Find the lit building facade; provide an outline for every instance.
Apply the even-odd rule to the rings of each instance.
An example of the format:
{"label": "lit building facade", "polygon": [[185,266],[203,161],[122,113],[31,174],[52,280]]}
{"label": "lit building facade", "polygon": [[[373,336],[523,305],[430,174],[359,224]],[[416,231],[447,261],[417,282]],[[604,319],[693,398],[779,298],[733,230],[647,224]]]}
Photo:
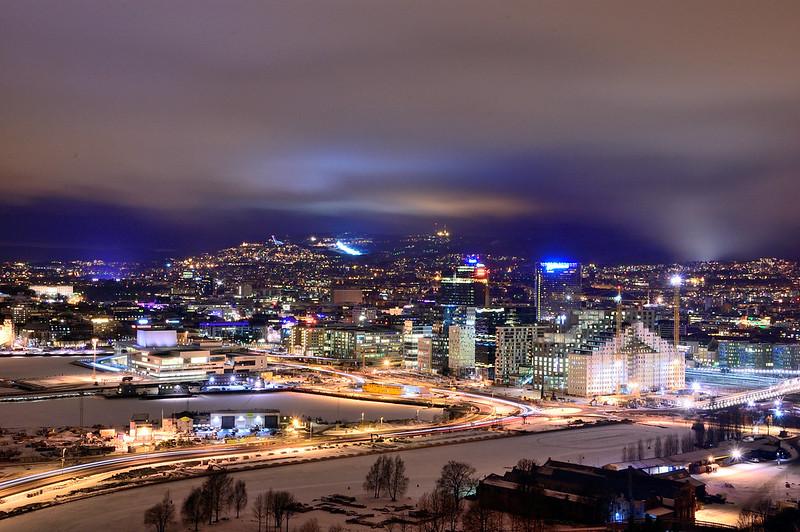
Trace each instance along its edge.
{"label": "lit building facade", "polygon": [[319,356],[324,354],[326,333],[325,328],[310,326],[296,325],[290,329],[288,338],[289,340],[289,351],[293,354],[311,356]]}
{"label": "lit building facade", "polygon": [[[414,369],[419,369],[420,363],[420,358],[419,354],[420,346],[420,342],[424,339],[432,339],[432,325],[417,324],[410,320],[406,320],[403,324],[403,360],[405,368]],[[426,362],[426,366],[428,371],[430,371],[430,362]],[[428,358],[427,354],[423,357],[423,361]]]}
{"label": "lit building facade", "polygon": [[641,322],[636,322],[617,335],[605,335],[600,337],[593,347],[590,342],[583,344],[589,347],[568,354],[567,390],[569,394],[586,397],[599,395],[620,393],[624,391],[676,390],[685,387],[685,362],[682,354],[676,351],[672,345],[647,328]]}
{"label": "lit building facade", "polygon": [[325,356],[335,359],[347,364],[362,366],[382,364],[397,365],[402,364],[403,338],[401,332],[391,329],[381,327],[369,326],[362,327],[356,326],[337,326],[326,328],[325,345]]}
{"label": "lit building facade", "polygon": [[780,343],[758,342],[739,340],[719,340],[717,355],[720,367],[735,369],[775,370],[800,370],[800,344],[792,343]]}
{"label": "lit building facade", "polygon": [[530,374],[529,370],[524,372],[524,368],[530,368],[535,353],[537,340],[550,327],[539,325],[529,325],[525,326],[509,326],[497,327],[496,332],[495,381],[502,384],[522,385]]}
{"label": "lit building facade", "polygon": [[536,265],[535,277],[535,303],[537,311],[537,319],[541,321],[564,321],[572,311],[580,308],[581,288],[581,268],[579,263],[571,262],[541,262]]}
{"label": "lit building facade", "polygon": [[463,265],[458,266],[450,277],[446,277],[441,280],[439,296],[439,303],[443,305],[466,306],[472,307],[481,306],[489,306],[490,302],[489,287],[489,270],[474,257],[468,257]]}
{"label": "lit building facade", "polygon": [[472,375],[475,369],[475,334],[474,317],[472,322],[460,325],[449,325],[449,335],[448,368],[452,374],[459,377]]}
{"label": "lit building facade", "polygon": [[205,379],[213,375],[220,375],[242,373],[260,373],[266,369],[266,359],[263,354],[249,353],[215,353],[208,350],[196,349],[178,349],[174,350],[152,352],[148,351],[140,351],[131,354],[129,360],[130,367],[157,379]]}
{"label": "lit building facade", "polygon": [[47,298],[71,298],[74,294],[74,289],[72,285],[33,285],[29,287],[37,296]]}
{"label": "lit building facade", "polygon": [[429,337],[423,337],[418,339],[417,356],[417,370],[426,373],[431,373],[435,371],[433,360],[433,336]]}
{"label": "lit building facade", "polygon": [[14,339],[14,325],[11,319],[6,319],[0,322],[0,347],[5,347],[9,346],[13,343]]}

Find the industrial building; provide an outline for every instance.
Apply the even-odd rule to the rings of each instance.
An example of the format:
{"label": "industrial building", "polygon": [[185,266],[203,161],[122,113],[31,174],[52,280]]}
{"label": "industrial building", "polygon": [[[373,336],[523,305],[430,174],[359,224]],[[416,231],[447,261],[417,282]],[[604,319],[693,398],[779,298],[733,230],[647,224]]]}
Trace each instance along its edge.
{"label": "industrial building", "polygon": [[679,525],[676,529],[682,530],[694,522],[697,503],[695,486],[690,483],[650,475],[642,471],[631,468],[619,471],[563,462],[549,460],[542,465],[526,469],[516,467],[502,475],[492,474],[481,480],[477,488],[477,499],[484,508],[520,516],[530,515],[584,524],[601,525],[612,523],[626,523],[651,519]]}

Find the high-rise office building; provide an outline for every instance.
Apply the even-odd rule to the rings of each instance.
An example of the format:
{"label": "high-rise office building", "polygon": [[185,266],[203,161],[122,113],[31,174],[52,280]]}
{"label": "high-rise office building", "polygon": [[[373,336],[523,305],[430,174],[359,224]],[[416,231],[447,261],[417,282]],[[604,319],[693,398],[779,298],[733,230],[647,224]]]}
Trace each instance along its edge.
{"label": "high-rise office building", "polygon": [[[411,320],[406,320],[403,324],[403,359],[405,367],[411,369],[420,369],[420,356],[419,352],[421,339],[431,340],[433,333],[431,325],[419,324]],[[422,357],[423,361],[423,365],[427,366],[427,371],[430,371],[431,367],[430,354],[425,352]]]}
{"label": "high-rise office building", "polygon": [[537,319],[541,321],[553,321],[564,323],[572,311],[580,308],[581,284],[581,268],[579,263],[571,262],[541,262],[536,264],[535,301],[537,313]]}
{"label": "high-rise office building", "polygon": [[433,362],[433,336],[429,337],[419,337],[417,344],[417,370],[426,373],[430,373],[434,371]]}
{"label": "high-rise office building", "polygon": [[523,368],[530,367],[534,352],[537,339],[548,328],[545,326],[533,325],[525,326],[504,326],[496,328],[496,354],[495,381],[499,383],[516,385],[524,383],[527,375]]}
{"label": "high-rise office building", "polygon": [[476,334],[476,366],[486,378],[494,380],[496,376],[495,370],[496,360],[496,328],[501,327],[510,327],[520,325],[531,325],[536,323],[535,309],[531,307],[482,307],[476,308],[475,324]]}
{"label": "high-rise office building", "polygon": [[461,377],[468,376],[474,372],[475,366],[475,328],[473,319],[473,324],[455,325],[449,325],[449,342],[448,365],[450,371],[453,375]]}
{"label": "high-rise office building", "polygon": [[468,257],[462,265],[458,266],[450,276],[442,278],[439,295],[439,304],[446,305],[468,306],[472,307],[481,306],[488,306],[490,300],[488,287],[489,275],[488,269],[474,257]]}

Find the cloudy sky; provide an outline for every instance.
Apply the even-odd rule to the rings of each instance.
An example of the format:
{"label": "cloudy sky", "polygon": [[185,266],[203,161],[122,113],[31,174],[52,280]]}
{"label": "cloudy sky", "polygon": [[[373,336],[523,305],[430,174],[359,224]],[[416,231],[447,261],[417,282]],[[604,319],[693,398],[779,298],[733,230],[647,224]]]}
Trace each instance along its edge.
{"label": "cloudy sky", "polygon": [[567,254],[595,260],[683,260],[767,255],[800,256],[800,175],[800,2],[695,2],[601,1],[504,2],[184,1],[141,1],[13,0],[4,3],[0,20],[0,256],[131,256],[147,252],[186,253],[275,234],[354,230],[390,233],[428,230],[437,222],[460,233],[523,242],[532,254]]}

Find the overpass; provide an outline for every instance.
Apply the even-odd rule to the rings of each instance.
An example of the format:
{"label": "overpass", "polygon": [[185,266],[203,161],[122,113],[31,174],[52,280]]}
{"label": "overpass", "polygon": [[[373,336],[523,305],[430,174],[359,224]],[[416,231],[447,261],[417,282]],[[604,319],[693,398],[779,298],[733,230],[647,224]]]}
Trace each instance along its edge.
{"label": "overpass", "polygon": [[736,393],[712,398],[708,400],[695,402],[695,408],[698,410],[717,410],[735,406],[751,404],[757,402],[782,397],[785,395],[800,393],[800,377],[785,380],[777,384],[764,388]]}

